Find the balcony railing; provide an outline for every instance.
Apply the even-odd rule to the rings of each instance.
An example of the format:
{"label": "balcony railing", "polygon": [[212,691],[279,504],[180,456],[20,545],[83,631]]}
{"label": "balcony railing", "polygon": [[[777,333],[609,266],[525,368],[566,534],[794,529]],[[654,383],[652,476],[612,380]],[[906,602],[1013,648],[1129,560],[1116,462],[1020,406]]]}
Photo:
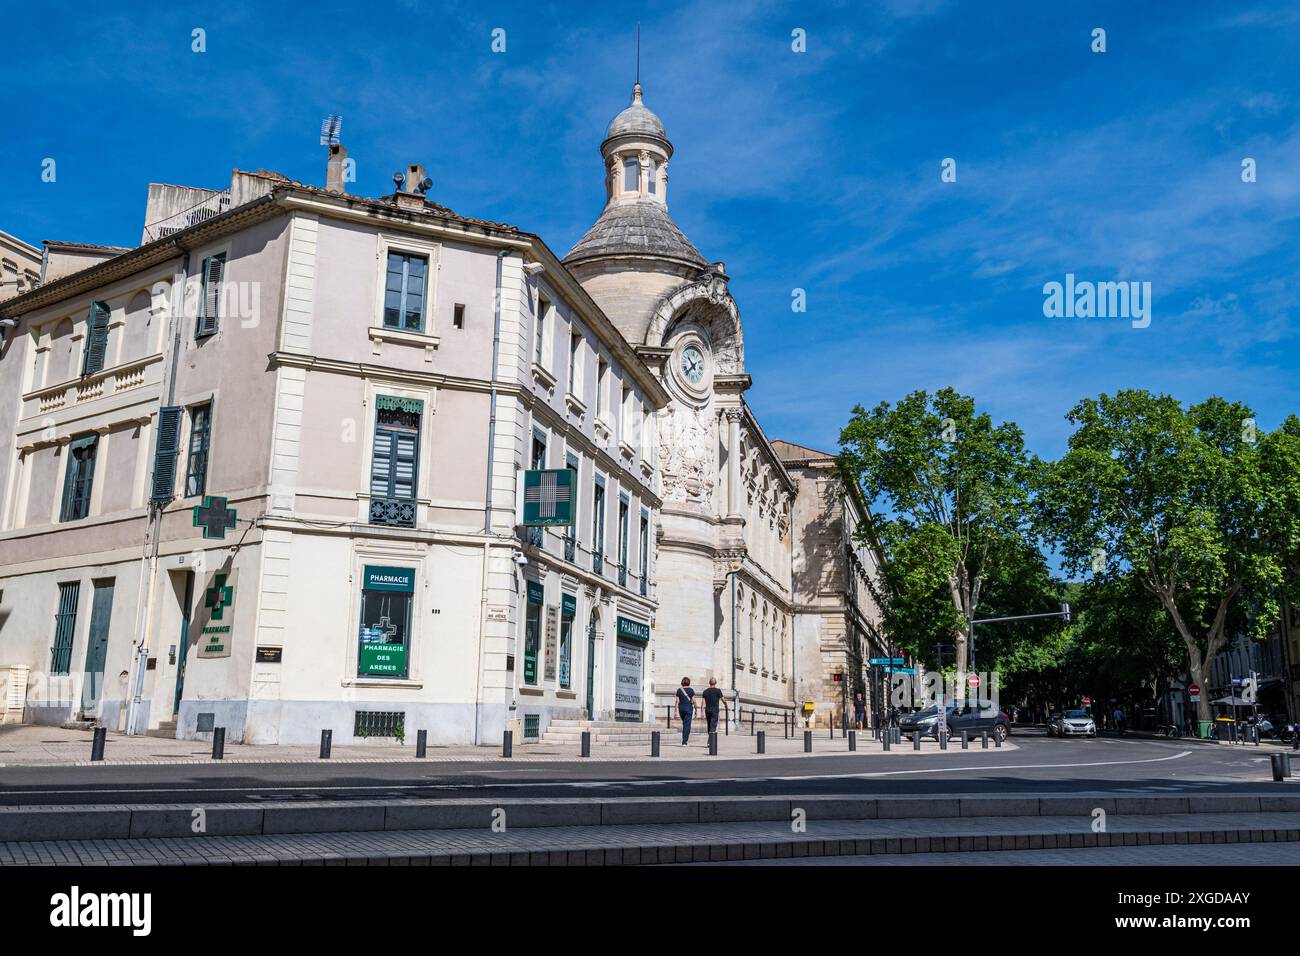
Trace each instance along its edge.
{"label": "balcony railing", "polygon": [[644,575],[640,577],[639,584],[639,592],[642,597],[647,596],[648,592],[648,583],[646,578]]}
{"label": "balcony railing", "polygon": [[369,506],[369,524],[397,527],[414,528],[416,523],[416,502],[412,500],[389,498],[371,498]]}
{"label": "balcony railing", "polygon": [[618,581],[619,585],[625,587],[627,583],[627,568],[625,564],[620,564],[618,567]]}
{"label": "balcony railing", "polygon": [[576,540],[574,536],[570,534],[566,534],[564,538],[564,556],[565,560],[571,563],[575,561],[576,549]]}
{"label": "balcony railing", "polygon": [[539,548],[543,547],[544,541],[544,528],[540,526],[531,526],[526,529],[526,541],[531,546]]}
{"label": "balcony railing", "polygon": [[598,574],[603,574],[603,555],[598,551],[593,553],[592,566],[593,573]]}
{"label": "balcony railing", "polygon": [[229,210],[232,202],[231,191],[227,189],[213,194],[195,205],[166,218],[146,225],[144,239],[146,243],[162,238],[219,215]]}

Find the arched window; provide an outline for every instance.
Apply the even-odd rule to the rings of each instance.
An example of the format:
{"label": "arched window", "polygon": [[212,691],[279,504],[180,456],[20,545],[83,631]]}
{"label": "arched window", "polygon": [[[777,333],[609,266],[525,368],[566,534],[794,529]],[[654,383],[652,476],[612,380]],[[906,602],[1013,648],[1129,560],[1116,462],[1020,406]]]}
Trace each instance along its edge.
{"label": "arched window", "polygon": [[768,668],[768,632],[769,622],[768,605],[764,602],[762,611],[761,628],[762,626],[761,641],[761,647],[760,666],[765,672]]}
{"label": "arched window", "polygon": [[650,159],[648,163],[647,175],[648,183],[648,192],[651,194],[657,194],[657,164],[654,159]]}
{"label": "arched window", "polygon": [[757,626],[757,620],[758,606],[756,598],[751,598],[751,604],[749,622],[749,655],[748,660],[752,667],[755,660],[755,633]]}
{"label": "arched window", "polygon": [[623,190],[626,192],[636,192],[639,188],[639,171],[638,160],[634,157],[626,157],[623,161]]}

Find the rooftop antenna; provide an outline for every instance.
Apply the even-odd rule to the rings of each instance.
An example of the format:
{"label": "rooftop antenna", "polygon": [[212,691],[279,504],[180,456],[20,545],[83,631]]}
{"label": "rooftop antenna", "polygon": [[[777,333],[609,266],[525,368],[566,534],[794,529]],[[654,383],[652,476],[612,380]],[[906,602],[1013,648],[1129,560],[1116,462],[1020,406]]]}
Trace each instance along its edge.
{"label": "rooftop antenna", "polygon": [[320,145],[335,147],[340,144],[341,122],[341,116],[336,114],[330,114],[322,121],[320,133]]}

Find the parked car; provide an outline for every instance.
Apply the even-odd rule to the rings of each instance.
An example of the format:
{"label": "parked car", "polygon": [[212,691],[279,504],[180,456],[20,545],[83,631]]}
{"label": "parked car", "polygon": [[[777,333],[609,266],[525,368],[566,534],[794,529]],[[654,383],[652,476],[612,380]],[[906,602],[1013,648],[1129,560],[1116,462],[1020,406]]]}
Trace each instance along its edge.
{"label": "parked car", "polygon": [[1054,714],[1048,728],[1049,735],[1064,737],[1077,736],[1095,737],[1097,733],[1095,721],[1088,713],[1082,710],[1070,710],[1065,712]]}
{"label": "parked car", "polygon": [[[945,718],[949,737],[959,737],[962,731],[968,731],[973,738],[986,730],[1004,741],[1010,733],[1011,722],[1008,716],[988,700],[947,705]],[[936,705],[904,716],[898,721],[901,734],[907,736],[918,730],[923,736],[938,738],[939,728],[939,711]]]}

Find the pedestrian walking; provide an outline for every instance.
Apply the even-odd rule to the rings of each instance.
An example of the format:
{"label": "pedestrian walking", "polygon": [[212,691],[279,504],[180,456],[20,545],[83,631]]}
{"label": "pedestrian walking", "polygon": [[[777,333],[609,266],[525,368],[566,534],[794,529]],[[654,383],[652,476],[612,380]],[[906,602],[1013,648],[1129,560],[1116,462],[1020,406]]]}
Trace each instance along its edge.
{"label": "pedestrian walking", "polygon": [[863,693],[860,691],[855,694],[854,705],[854,714],[855,726],[858,731],[864,729],[865,719],[866,705]]}
{"label": "pedestrian walking", "polygon": [[1117,733],[1122,736],[1125,729],[1125,713],[1122,706],[1117,705],[1112,715]]}
{"label": "pedestrian walking", "polygon": [[701,695],[704,701],[704,707],[708,730],[710,734],[717,732],[718,724],[723,693],[717,686],[716,678],[710,678],[709,685]]}
{"label": "pedestrian walking", "polygon": [[688,744],[694,707],[695,690],[690,687],[690,677],[683,677],[680,686],[676,692],[679,714],[682,724],[682,745],[684,746]]}

